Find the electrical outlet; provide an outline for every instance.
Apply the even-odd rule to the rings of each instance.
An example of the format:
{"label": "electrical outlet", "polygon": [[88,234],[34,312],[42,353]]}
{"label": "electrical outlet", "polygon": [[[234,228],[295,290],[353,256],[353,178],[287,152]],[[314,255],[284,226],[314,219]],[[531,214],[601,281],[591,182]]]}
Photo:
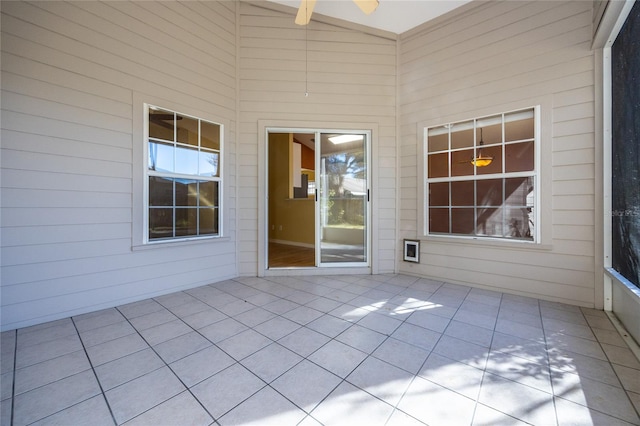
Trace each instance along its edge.
{"label": "electrical outlet", "polygon": [[282,225],[279,225],[279,231],[282,231],[283,228]]}

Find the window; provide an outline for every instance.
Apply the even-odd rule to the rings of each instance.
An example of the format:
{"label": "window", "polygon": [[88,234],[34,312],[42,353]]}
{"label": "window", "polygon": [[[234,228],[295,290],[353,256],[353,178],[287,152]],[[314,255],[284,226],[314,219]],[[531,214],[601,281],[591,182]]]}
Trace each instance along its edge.
{"label": "window", "polygon": [[535,241],[537,199],[536,195],[537,179],[536,147],[537,143],[537,107],[433,127],[426,128],[426,234],[433,235],[465,236],[530,241]]}
{"label": "window", "polygon": [[222,177],[222,126],[218,124],[157,107],[146,105],[148,148],[146,173],[148,241],[213,236],[220,236]]}

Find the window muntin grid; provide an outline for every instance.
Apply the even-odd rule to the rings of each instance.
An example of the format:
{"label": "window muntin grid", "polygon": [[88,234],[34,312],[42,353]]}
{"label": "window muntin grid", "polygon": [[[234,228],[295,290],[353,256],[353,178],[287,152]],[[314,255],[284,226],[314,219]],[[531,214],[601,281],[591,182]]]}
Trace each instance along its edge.
{"label": "window muntin grid", "polygon": [[[536,107],[427,128],[425,133],[426,137],[426,191],[425,227],[427,235],[482,237],[529,241],[535,241],[537,216]],[[476,166],[470,160],[479,156],[492,158],[491,164],[482,167]]]}
{"label": "window muntin grid", "polygon": [[147,201],[147,241],[152,241],[217,236],[221,236],[222,146],[222,125],[162,108],[148,106],[147,121],[147,165],[146,169]]}

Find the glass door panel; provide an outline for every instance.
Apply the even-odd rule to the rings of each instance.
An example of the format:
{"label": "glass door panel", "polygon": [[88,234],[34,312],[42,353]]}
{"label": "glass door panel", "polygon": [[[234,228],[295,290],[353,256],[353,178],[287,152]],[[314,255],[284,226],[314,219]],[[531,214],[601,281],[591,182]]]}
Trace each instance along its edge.
{"label": "glass door panel", "polygon": [[267,268],[278,268],[315,267],[317,263],[316,257],[315,188],[312,184],[315,180],[315,133],[276,133],[268,133],[268,201],[267,205],[268,229]]}
{"label": "glass door panel", "polygon": [[317,253],[319,265],[354,263],[360,265],[368,263],[368,200],[369,196],[367,138],[367,134],[322,133],[318,163],[318,183],[319,222],[318,236],[320,249]]}

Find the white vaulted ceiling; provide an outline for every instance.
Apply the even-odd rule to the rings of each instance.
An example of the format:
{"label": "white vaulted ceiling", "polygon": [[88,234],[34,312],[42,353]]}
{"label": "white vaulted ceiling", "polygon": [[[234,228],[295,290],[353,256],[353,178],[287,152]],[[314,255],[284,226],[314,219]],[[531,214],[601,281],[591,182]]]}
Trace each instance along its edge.
{"label": "white vaulted ceiling", "polygon": [[[469,2],[469,0],[379,0],[379,6],[373,13],[367,16],[360,10],[352,0],[318,0],[314,9],[314,13],[320,14],[395,33],[400,34]],[[297,8],[300,6],[301,0],[268,0],[273,2]]]}

